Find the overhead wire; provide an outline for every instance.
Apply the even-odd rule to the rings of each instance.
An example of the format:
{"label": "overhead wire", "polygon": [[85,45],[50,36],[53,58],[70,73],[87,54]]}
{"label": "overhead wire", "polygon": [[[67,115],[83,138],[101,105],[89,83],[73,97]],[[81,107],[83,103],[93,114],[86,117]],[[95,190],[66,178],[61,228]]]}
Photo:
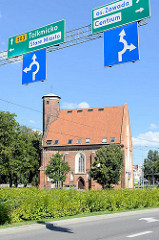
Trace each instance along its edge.
{"label": "overhead wire", "polygon": [[[36,110],[32,108],[28,107],[18,104],[5,100],[0,98],[0,101],[6,102],[10,104],[12,104],[16,106],[24,108],[30,110],[38,112],[42,114],[42,111]],[[78,122],[68,119],[58,116],[58,118],[69,122],[74,123],[78,125],[84,126],[85,127],[89,127],[90,128],[95,129],[95,128],[89,125]],[[99,121],[103,124],[106,122],[101,121],[103,122]],[[115,134],[118,132],[113,132]],[[77,109],[73,109],[73,111],[75,110]]]}
{"label": "overhead wire", "polygon": [[37,110],[34,109],[29,107],[25,106],[15,103],[11,102],[12,101],[5,100],[0,98],[0,101],[2,101],[16,106],[24,108],[30,110],[35,111],[41,113],[43,113],[41,111]]}
{"label": "overhead wire", "polygon": [[[11,104],[16,106],[21,107],[25,109],[26,109],[37,112],[42,114],[42,111],[37,110],[26,106],[11,102],[12,101],[5,100],[1,98],[0,97],[0,101],[7,102],[5,103]],[[89,125],[88,125],[81,123],[71,120],[64,118],[63,118],[59,116],[58,118],[63,120],[71,122],[76,124],[79,125],[95,129],[95,128]],[[134,137],[134,138],[146,141],[147,142],[151,142],[159,144],[159,142],[158,141],[154,141],[139,137]],[[73,135],[62,133],[60,133],[62,136],[62,134],[65,135],[73,136]],[[96,141],[98,139],[91,139]],[[118,132],[112,132],[115,134]],[[60,134],[58,133],[60,132],[56,132],[56,133]],[[77,137],[79,136],[75,136],[73,137]],[[134,145],[133,148],[135,147]]]}

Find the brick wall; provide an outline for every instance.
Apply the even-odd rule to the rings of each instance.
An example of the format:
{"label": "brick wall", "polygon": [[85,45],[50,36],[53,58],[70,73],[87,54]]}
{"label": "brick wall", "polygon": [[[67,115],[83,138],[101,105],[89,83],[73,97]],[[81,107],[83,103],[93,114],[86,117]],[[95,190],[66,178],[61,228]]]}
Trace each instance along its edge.
{"label": "brick wall", "polygon": [[[43,97],[43,144],[42,157],[42,161],[40,169],[40,188],[51,188],[51,182],[49,178],[45,175],[45,171],[46,167],[49,163],[50,159],[55,152],[60,152],[64,157],[65,161],[67,161],[71,169],[67,176],[66,180],[63,184],[75,184],[78,189],[78,184],[80,179],[84,180],[84,185],[86,189],[92,188],[95,189],[101,189],[101,186],[97,182],[92,179],[89,179],[89,173],[91,165],[94,159],[96,150],[104,145],[80,146],[81,147],[75,146],[71,146],[51,147],[44,145],[46,136],[49,130],[50,124],[55,121],[58,117],[60,110],[60,97],[52,94],[51,95],[47,95]],[[119,184],[116,188],[120,187],[124,188],[128,187],[133,189],[133,173],[132,144],[131,133],[129,115],[128,110],[128,106],[126,103],[123,108],[123,116],[121,129],[120,144],[123,148],[122,149],[124,153],[124,167],[121,172],[121,180]],[[80,152],[84,154],[86,161],[86,168],[84,173],[76,173],[75,168],[75,160],[76,154],[80,153]],[[114,128],[115,130],[115,126],[111,126]],[[130,173],[132,175],[130,178]]]}

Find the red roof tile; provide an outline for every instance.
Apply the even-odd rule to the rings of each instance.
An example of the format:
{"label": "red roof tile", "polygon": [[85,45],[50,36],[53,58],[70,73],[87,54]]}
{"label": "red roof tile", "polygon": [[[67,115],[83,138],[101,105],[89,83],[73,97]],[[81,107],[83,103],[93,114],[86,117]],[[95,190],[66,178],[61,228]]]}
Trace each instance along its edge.
{"label": "red roof tile", "polygon": [[[111,137],[115,137],[115,143],[120,143],[121,130],[122,128],[123,112],[124,106],[117,107],[91,108],[94,110],[89,112],[89,109],[85,109],[61,110],[58,118],[55,122],[51,123],[48,129],[48,133],[46,137],[46,141],[48,140],[52,140],[52,146],[55,140],[59,140],[58,146],[63,146],[68,145],[68,139],[72,139],[73,141],[71,145],[77,145],[76,140],[81,138],[82,140],[80,145],[102,144],[102,139],[107,137],[107,142],[109,145]],[[86,138],[90,138],[90,143],[85,143]],[[100,109],[104,109],[101,112]]]}

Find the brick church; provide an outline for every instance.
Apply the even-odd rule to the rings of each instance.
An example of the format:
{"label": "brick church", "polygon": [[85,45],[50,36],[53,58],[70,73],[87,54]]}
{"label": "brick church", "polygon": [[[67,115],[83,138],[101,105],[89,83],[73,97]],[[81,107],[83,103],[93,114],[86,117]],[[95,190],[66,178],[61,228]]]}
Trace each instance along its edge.
{"label": "brick church", "polygon": [[53,154],[58,152],[63,155],[64,160],[67,161],[71,169],[67,176],[66,180],[63,184],[74,184],[76,188],[95,189],[101,189],[100,185],[90,177],[90,168],[95,156],[97,150],[103,146],[107,147],[110,144],[117,144],[121,146],[124,154],[124,167],[121,172],[121,180],[118,187],[125,188],[133,188],[133,171],[132,142],[130,124],[128,109],[128,105],[113,107],[105,107],[82,109],[78,109],[60,110],[60,97],[51,93],[47,95],[43,96],[43,132],[42,155],[42,160],[40,170],[40,187],[49,189],[55,187],[55,185],[45,174],[45,170]]}

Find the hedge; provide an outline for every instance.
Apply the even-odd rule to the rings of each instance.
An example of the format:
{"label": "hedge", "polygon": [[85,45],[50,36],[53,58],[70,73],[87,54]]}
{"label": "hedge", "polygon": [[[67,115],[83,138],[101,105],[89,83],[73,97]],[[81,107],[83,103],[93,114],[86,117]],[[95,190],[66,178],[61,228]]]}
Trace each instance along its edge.
{"label": "hedge", "polygon": [[92,190],[86,191],[78,191],[74,189],[69,190],[61,189],[46,190],[42,190],[35,188],[24,188],[20,189],[16,188],[2,188],[0,191],[0,224],[9,223],[14,223],[21,222],[25,220],[39,220],[45,218],[57,218],[65,216],[72,216],[77,214],[84,213],[103,211],[120,211],[136,209],[140,209],[150,207],[159,207],[159,190],[155,189],[135,190],[122,189],[116,190],[102,190],[96,191]]}

